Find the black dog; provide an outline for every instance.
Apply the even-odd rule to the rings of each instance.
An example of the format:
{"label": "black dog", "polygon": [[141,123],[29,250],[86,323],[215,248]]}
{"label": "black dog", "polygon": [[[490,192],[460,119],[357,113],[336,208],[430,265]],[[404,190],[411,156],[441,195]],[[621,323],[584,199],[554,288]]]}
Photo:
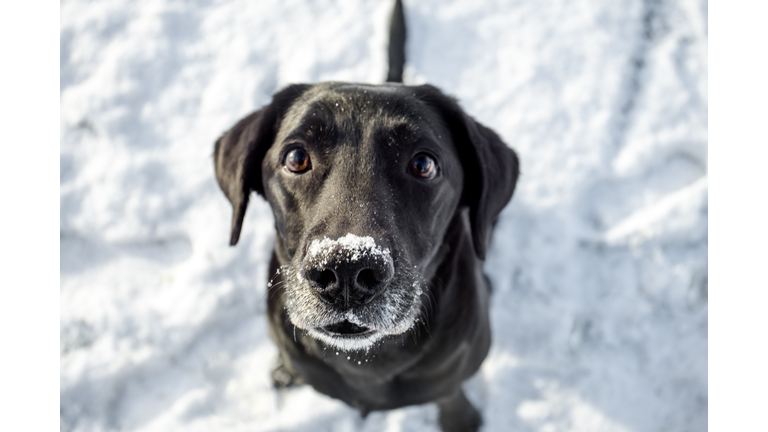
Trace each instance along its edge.
{"label": "black dog", "polygon": [[482,419],[461,391],[461,383],[476,372],[489,350],[488,285],[481,269],[495,218],[512,197],[518,174],[518,158],[495,133],[467,116],[455,101],[432,86],[376,85],[325,83],[313,85],[292,85],[276,94],[271,104],[241,120],[218,140],[215,147],[216,177],[234,210],[230,245],[237,243],[251,190],[265,197],[273,209],[277,233],[268,306],[271,335],[279,347],[282,363],[274,374],[277,385],[308,383],[319,391],[354,406],[365,416],[368,412],[437,401],[443,430],[477,430]]}

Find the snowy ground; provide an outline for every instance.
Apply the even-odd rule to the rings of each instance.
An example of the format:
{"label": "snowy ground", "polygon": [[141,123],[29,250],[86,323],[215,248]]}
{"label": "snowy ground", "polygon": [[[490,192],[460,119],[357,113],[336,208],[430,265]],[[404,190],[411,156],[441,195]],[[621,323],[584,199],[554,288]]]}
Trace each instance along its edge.
{"label": "snowy ground", "polygon": [[[707,431],[708,226],[707,95],[707,4],[691,0],[477,1],[413,0],[404,2],[409,31],[407,81],[414,84],[429,82],[458,97],[467,111],[500,134],[520,154],[523,173],[512,203],[502,213],[485,268],[495,287],[491,315],[495,342],[480,372],[464,388],[483,413],[486,431]],[[389,2],[325,0],[215,1],[63,1],[61,5],[61,103],[60,210],[61,430],[200,431],[437,431],[434,404],[374,414],[362,421],[353,409],[304,387],[280,393],[272,389],[269,376],[277,351],[267,336],[264,297],[268,259],[274,237],[270,209],[261,199],[252,200],[238,247],[227,247],[231,208],[215,182],[211,155],[214,140],[238,119],[269,101],[272,93],[289,83],[333,80],[377,83],[385,77]]]}

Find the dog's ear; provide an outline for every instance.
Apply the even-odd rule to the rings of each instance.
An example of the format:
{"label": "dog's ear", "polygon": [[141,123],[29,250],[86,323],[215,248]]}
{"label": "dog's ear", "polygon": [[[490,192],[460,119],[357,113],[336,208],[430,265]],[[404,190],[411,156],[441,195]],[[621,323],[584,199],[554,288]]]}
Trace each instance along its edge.
{"label": "dog's ear", "polygon": [[497,217],[513,195],[519,174],[519,161],[515,152],[505,144],[495,132],[477,122],[463,111],[454,98],[445,95],[438,89],[429,85],[414,87],[418,99],[438,110],[446,122],[446,126],[450,129],[464,169],[464,188],[461,201],[469,206],[473,241],[476,254],[479,258],[484,260],[491,233]]}
{"label": "dog's ear", "polygon": [[241,120],[215,142],[214,159],[216,177],[220,187],[233,206],[233,214],[230,241],[230,245],[235,245],[238,241],[251,190],[264,196],[264,190],[261,178],[261,163],[267,151],[273,142],[283,116],[292,103],[307,89],[310,85],[292,85],[275,94],[271,103]]}

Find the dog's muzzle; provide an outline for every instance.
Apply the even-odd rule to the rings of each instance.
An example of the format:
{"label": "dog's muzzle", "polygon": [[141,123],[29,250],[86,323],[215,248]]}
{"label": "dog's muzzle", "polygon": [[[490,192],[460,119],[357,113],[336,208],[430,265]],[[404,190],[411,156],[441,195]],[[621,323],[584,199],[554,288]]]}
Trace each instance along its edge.
{"label": "dog's muzzle", "polygon": [[313,240],[308,246],[296,272],[290,272],[297,280],[289,283],[286,305],[289,320],[296,326],[305,330],[310,336],[338,349],[346,350],[367,350],[385,337],[401,334],[413,327],[422,304],[420,300],[422,289],[416,278],[416,274],[410,271],[408,266],[400,266],[396,272],[393,258],[389,249],[377,243],[372,237],[349,234],[334,240],[327,238]]}

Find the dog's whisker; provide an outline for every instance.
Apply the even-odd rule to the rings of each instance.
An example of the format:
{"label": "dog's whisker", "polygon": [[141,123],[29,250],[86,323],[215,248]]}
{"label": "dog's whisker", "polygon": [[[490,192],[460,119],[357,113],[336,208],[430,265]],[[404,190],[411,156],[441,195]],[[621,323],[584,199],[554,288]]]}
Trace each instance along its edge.
{"label": "dog's whisker", "polygon": [[429,312],[434,315],[437,311],[437,302],[432,291],[428,291],[428,295],[430,308]]}
{"label": "dog's whisker", "polygon": [[287,294],[286,294],[285,290],[281,290],[283,291],[274,291],[271,293],[270,294],[270,300],[272,300],[274,295],[276,292],[280,292],[280,296],[277,300],[277,303],[283,303],[285,299]]}
{"label": "dog's whisker", "polygon": [[276,289],[269,290],[269,298],[272,299],[275,293],[279,293],[282,292],[284,296],[285,290],[281,287],[287,283],[283,282],[279,285],[274,287],[272,287]]}
{"label": "dog's whisker", "polygon": [[286,284],[286,282],[284,281],[279,281],[281,282],[276,283],[269,287],[267,291],[273,293],[280,290],[280,288]]}
{"label": "dog's whisker", "polygon": [[271,299],[274,293],[274,292],[278,291],[278,287],[279,287],[285,284],[285,281],[281,281],[274,283],[271,280],[267,285],[267,289],[261,297],[259,301],[259,302],[263,302],[265,298],[267,298]]}
{"label": "dog's whisker", "polygon": [[416,334],[414,329],[412,328],[408,330],[411,336],[414,343],[414,345],[418,345],[418,342],[416,338]]}
{"label": "dog's whisker", "polygon": [[427,333],[431,338],[431,332],[429,320],[424,312],[425,311],[421,311],[421,315],[424,323],[424,327],[427,332]]}

